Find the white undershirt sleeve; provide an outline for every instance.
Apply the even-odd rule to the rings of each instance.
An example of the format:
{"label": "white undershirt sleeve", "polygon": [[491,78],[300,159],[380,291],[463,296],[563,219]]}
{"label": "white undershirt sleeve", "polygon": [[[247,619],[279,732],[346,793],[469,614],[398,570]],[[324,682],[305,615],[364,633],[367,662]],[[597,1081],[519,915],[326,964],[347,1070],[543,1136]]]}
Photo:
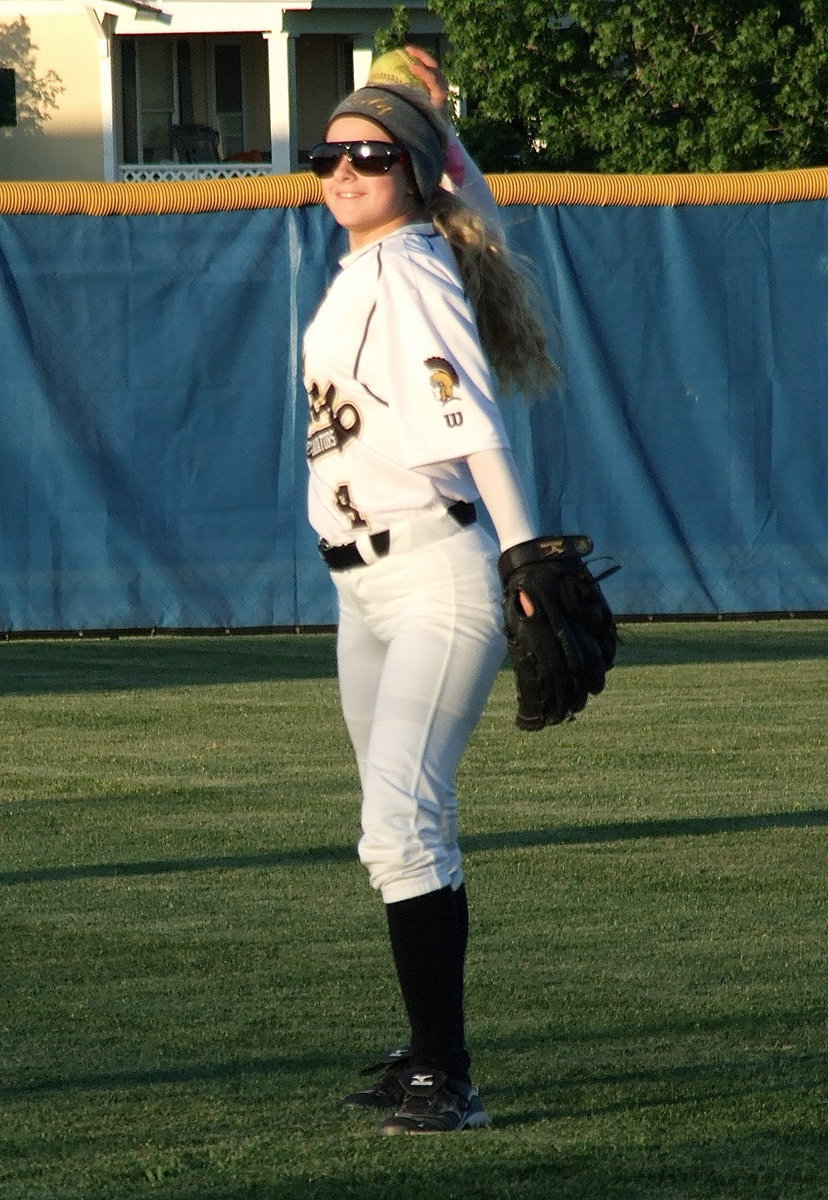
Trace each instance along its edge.
{"label": "white undershirt sleeve", "polygon": [[511,450],[505,449],[495,449],[476,452],[468,456],[467,463],[478,490],[492,520],[502,550],[537,537],[537,528],[521,489],[516,466]]}

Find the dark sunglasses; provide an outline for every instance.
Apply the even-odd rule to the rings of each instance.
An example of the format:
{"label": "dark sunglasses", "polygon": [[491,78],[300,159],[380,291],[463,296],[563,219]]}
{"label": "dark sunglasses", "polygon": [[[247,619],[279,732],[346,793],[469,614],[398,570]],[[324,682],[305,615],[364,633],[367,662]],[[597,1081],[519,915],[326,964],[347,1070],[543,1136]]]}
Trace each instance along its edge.
{"label": "dark sunglasses", "polygon": [[393,143],[368,140],[350,142],[323,142],[316,145],[309,152],[310,167],[319,178],[326,178],[332,175],[340,159],[344,156],[358,174],[368,176],[378,176],[388,172],[396,164],[409,158],[405,149]]}

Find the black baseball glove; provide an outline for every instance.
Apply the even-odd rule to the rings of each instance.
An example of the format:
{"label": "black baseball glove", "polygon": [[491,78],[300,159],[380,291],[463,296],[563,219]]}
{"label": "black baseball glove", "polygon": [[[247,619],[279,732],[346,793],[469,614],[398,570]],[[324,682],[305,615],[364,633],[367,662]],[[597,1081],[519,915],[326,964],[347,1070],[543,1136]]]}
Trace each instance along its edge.
{"label": "black baseball glove", "polygon": [[[592,541],[582,534],[544,537],[514,546],[500,555],[499,565],[508,649],[516,675],[518,704],[517,727],[533,731],[571,719],[584,708],[589,694],[599,694],[605,686],[606,672],[613,666],[618,640],[614,618],[598,583],[620,568],[616,565],[594,578],[581,557],[592,553]],[[528,598],[531,615],[526,614],[520,593]]]}

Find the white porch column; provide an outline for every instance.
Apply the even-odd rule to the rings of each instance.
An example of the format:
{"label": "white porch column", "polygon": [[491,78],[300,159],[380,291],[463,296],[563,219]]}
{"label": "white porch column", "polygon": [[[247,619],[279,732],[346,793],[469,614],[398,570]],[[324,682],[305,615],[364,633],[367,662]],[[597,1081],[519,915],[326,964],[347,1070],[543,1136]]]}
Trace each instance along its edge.
{"label": "white porch column", "polygon": [[354,86],[356,90],[365,85],[369,72],[374,53],[373,42],[365,38],[355,37],[352,55]]}
{"label": "white porch column", "polygon": [[272,165],[273,174],[288,174],[297,167],[295,44],[293,36],[286,32],[274,30],[264,35],[268,44],[268,59],[270,126]]}
{"label": "white porch column", "polygon": [[103,181],[115,181],[118,177],[114,120],[113,67],[112,56],[112,36],[113,18],[109,15],[100,16],[90,8],[87,12],[94,28],[98,42],[99,60],[99,81],[102,151]]}

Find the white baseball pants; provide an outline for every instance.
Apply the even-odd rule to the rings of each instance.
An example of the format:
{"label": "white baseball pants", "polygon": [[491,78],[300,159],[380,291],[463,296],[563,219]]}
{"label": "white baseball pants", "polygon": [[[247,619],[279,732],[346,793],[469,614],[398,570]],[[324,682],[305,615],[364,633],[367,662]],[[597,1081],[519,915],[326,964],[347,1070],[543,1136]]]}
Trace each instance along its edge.
{"label": "white baseball pants", "polygon": [[435,540],[400,553],[393,537],[391,554],[366,567],[332,573],[339,597],[338,666],[343,715],[356,755],[362,790],[362,831],[358,855],[387,905],[449,886],[458,889],[463,879],[457,824],[456,771],[467,742],[482,713],[505,652],[496,564],[498,547],[477,524],[462,529],[451,517],[441,517]]}

